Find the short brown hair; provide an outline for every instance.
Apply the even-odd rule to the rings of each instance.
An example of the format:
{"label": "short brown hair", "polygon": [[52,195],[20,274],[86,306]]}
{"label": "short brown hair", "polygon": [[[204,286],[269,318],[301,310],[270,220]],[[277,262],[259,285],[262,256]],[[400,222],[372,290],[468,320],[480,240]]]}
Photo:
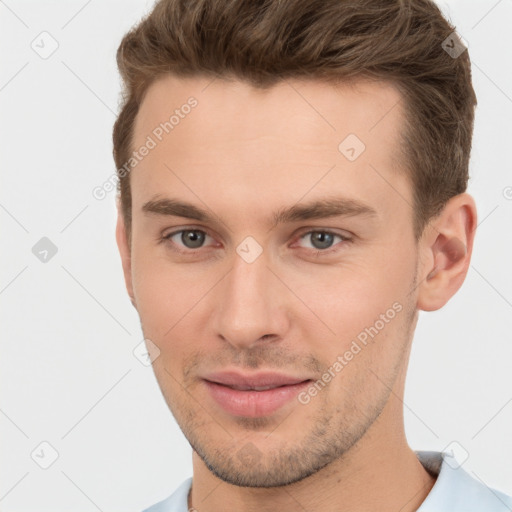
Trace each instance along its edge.
{"label": "short brown hair", "polygon": [[470,61],[467,50],[454,59],[443,47],[443,42],[456,30],[443,16],[436,4],[429,0],[160,0],[146,17],[125,35],[117,51],[117,62],[124,84],[122,107],[113,131],[113,152],[119,179],[118,183],[123,217],[131,240],[131,195],[129,173],[118,172],[130,159],[134,122],[146,90],[157,78],[169,73],[179,77],[216,77],[241,80],[263,89],[285,79],[294,78],[339,81],[366,78],[389,81],[396,86],[404,100],[405,116],[400,144],[404,165],[413,185],[414,203],[414,231],[417,240],[430,219],[438,215],[450,197],[466,191],[476,97],[472,86]]}

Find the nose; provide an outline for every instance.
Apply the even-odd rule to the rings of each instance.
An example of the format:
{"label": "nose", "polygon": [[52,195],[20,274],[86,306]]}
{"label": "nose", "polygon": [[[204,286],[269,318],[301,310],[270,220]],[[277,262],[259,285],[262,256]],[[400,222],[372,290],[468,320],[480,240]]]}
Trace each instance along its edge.
{"label": "nose", "polygon": [[235,252],[232,267],[217,289],[215,316],[213,324],[218,336],[238,349],[248,349],[262,342],[276,342],[283,339],[288,326],[288,320],[286,312],[286,289],[280,281],[268,266],[268,262],[264,251],[254,262],[248,263]]}

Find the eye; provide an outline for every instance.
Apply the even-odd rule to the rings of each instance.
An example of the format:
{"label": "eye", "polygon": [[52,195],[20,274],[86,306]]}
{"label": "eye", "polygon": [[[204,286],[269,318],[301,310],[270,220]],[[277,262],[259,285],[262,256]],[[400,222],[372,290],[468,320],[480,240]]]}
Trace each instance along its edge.
{"label": "eye", "polygon": [[[180,246],[181,243],[186,249],[192,250],[196,249],[201,248],[206,238],[211,238],[208,234],[201,230],[197,229],[185,229],[176,231],[166,235],[161,239],[171,242],[174,245]],[[181,252],[187,252],[186,250]],[[181,249],[176,249],[179,251]]]}
{"label": "eye", "polygon": [[336,238],[337,238],[341,241],[349,242],[350,238],[334,232],[322,230],[312,230],[300,236],[300,240],[309,239],[311,244],[309,248],[318,250],[315,252],[320,253],[331,252],[333,245]]}
{"label": "eye", "polygon": [[[183,253],[194,253],[196,249],[202,249],[207,238],[214,239],[204,231],[199,229],[183,229],[175,231],[163,236],[160,240],[167,242],[172,250]],[[335,244],[336,238],[342,242],[350,242],[352,238],[327,230],[311,230],[299,236],[299,240],[310,240],[310,245],[303,248],[311,249],[318,255],[336,251]]]}

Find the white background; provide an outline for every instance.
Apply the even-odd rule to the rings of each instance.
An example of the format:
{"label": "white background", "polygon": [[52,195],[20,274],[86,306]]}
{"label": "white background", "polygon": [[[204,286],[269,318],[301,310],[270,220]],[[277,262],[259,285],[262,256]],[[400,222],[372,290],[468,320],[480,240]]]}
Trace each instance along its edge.
{"label": "white background", "polygon": [[[142,339],[138,318],[126,294],[115,238],[115,193],[100,202],[92,197],[92,189],[114,173],[111,134],[117,111],[120,86],[114,56],[123,34],[151,7],[151,2],[139,0],[42,2],[0,1],[0,92],[1,166],[0,211],[2,256],[0,269],[1,339],[0,436],[1,442],[0,511],[137,511],[169,495],[191,472],[191,451],[162,398],[151,368],[143,366],[131,353]],[[462,467],[486,483],[512,495],[512,380],[510,368],[512,359],[512,188],[510,149],[512,141],[511,1],[471,1],[458,0],[439,4],[469,45],[478,102],[469,191],[476,199],[480,221],[471,269],[462,288],[441,312],[421,313],[413,347],[405,400],[406,428],[412,448],[441,450],[454,441],[459,454],[465,449],[469,456]],[[44,60],[30,46],[46,30],[59,44],[57,51]],[[31,248],[43,237],[48,237],[59,250],[46,264],[35,257]],[[48,469],[41,469],[31,457],[34,448],[42,460],[52,452],[39,444],[47,440],[60,455]]]}

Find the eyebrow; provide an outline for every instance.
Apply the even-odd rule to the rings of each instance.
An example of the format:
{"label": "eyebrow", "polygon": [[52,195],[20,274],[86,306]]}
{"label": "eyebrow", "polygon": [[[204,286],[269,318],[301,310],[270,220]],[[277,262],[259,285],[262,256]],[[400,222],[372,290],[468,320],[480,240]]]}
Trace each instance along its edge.
{"label": "eyebrow", "polygon": [[[357,216],[378,217],[377,211],[367,204],[351,199],[340,197],[329,197],[302,204],[297,204],[277,210],[270,215],[274,225],[293,222],[342,216],[350,217]],[[215,222],[215,216],[210,214],[207,210],[188,202],[171,198],[156,198],[145,203],[142,208],[143,213],[167,216],[176,216],[206,222]]]}

